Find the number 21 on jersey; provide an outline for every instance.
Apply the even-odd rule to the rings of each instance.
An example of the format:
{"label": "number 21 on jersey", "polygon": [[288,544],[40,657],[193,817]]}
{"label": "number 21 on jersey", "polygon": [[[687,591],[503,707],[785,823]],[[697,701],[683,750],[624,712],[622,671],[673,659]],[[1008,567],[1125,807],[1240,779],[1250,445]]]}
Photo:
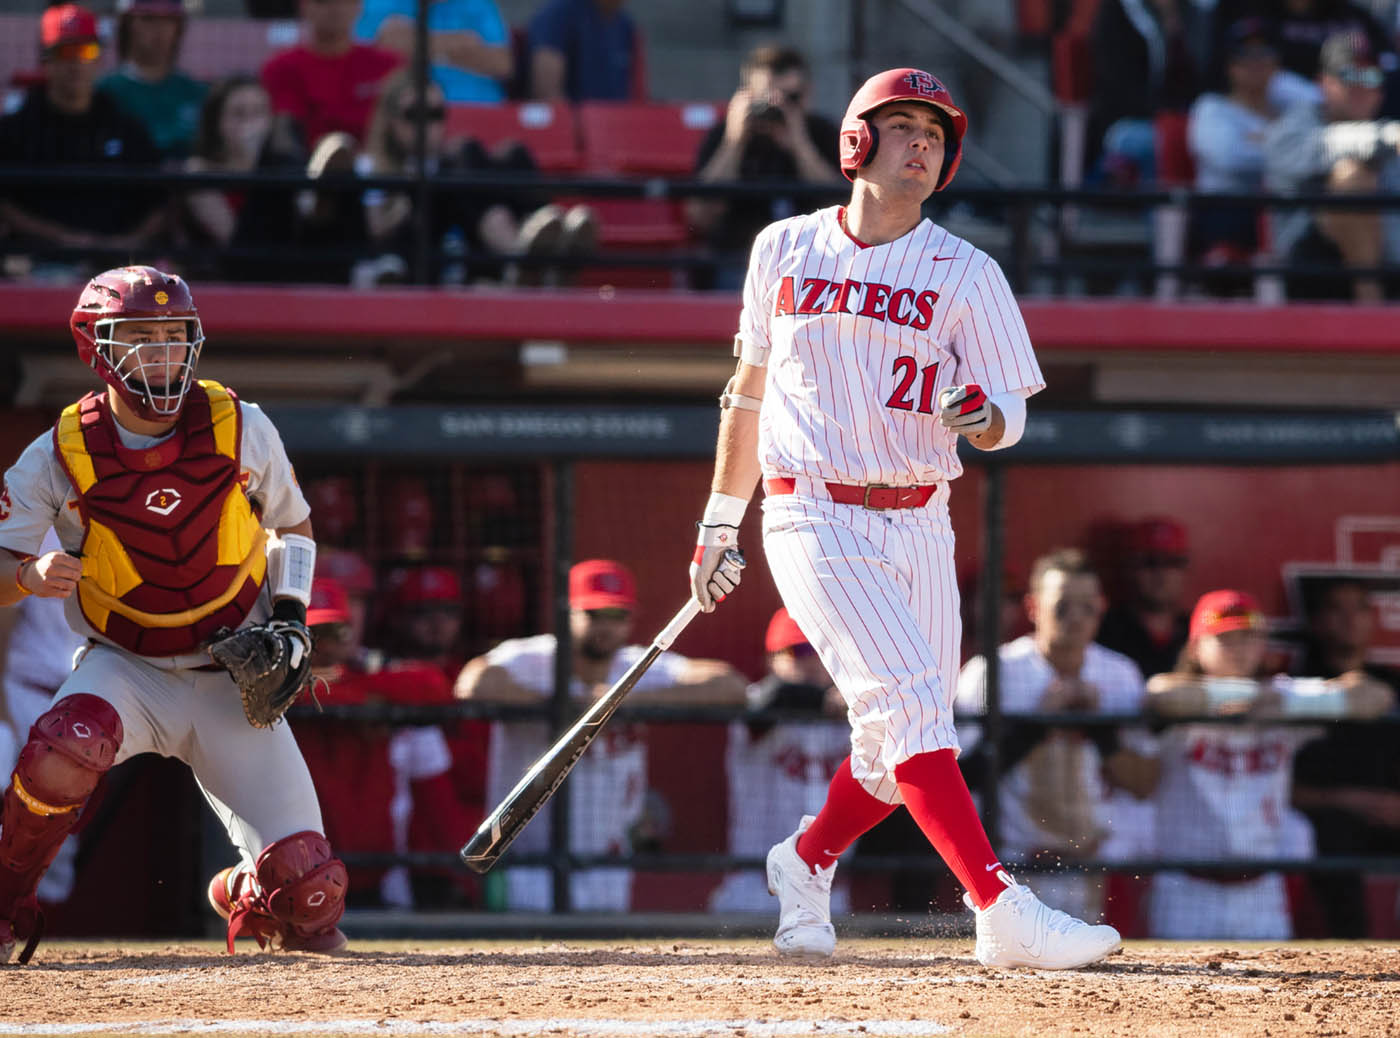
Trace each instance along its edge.
{"label": "number 21 on jersey", "polygon": [[[920,369],[914,356],[903,355],[895,358],[892,369],[895,383],[893,390],[884,404],[891,409],[929,414],[933,414],[936,379],[939,363],[935,362]],[[917,381],[917,408],[914,396]]]}

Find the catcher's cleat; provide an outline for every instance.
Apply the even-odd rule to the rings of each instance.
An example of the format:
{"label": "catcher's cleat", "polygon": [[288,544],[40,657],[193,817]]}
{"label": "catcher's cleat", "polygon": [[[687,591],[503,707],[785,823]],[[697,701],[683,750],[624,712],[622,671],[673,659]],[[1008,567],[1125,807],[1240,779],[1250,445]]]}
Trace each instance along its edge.
{"label": "catcher's cleat", "polygon": [[228,922],[228,951],[233,954],[235,937],[244,934],[254,937],[261,948],[324,953],[334,953],[344,948],[349,943],[344,933],[334,926],[323,932],[303,936],[284,926],[263,905],[263,895],[253,893],[250,874],[239,867],[227,867],[211,878],[207,892],[209,902],[217,914]]}
{"label": "catcher's cleat", "polygon": [[25,941],[17,959],[18,964],[23,965],[29,962],[42,936],[44,928],[44,916],[36,898],[31,896],[17,903],[13,919],[0,919],[0,965],[9,963],[20,940]]}
{"label": "catcher's cleat", "polygon": [[1038,899],[1028,887],[1018,884],[1004,871],[996,874],[1007,887],[994,903],[983,909],[976,909],[968,895],[964,895],[964,903],[976,913],[975,958],[985,966],[1009,967],[1018,966],[1039,969],[1074,969],[1093,963],[1117,950],[1122,944],[1117,930],[1107,925],[1090,925],[1061,911],[1051,909]]}
{"label": "catcher's cleat", "polygon": [[796,832],[769,850],[766,866],[769,893],[779,897],[780,917],[774,944],[781,956],[800,961],[818,962],[831,958],[835,947],[835,934],[830,918],[830,892],[836,864],[814,870],[796,853],[797,840],[814,820],[814,816],[803,816]]}

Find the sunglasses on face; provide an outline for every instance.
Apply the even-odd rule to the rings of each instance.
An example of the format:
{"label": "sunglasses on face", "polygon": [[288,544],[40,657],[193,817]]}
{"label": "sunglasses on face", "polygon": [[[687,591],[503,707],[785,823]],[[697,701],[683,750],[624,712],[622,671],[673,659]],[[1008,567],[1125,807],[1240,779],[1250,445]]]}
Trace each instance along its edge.
{"label": "sunglasses on face", "polygon": [[425,121],[437,122],[444,121],[446,117],[446,109],[444,105],[434,105],[424,106],[412,105],[397,111],[397,119],[408,121],[417,121],[421,119]]}
{"label": "sunglasses on face", "polygon": [[604,608],[586,611],[590,620],[610,621],[617,622],[627,620],[630,616],[630,612],[622,608]]}
{"label": "sunglasses on face", "polygon": [[86,63],[96,62],[101,57],[101,45],[96,42],[78,42],[58,45],[47,52],[49,60]]}

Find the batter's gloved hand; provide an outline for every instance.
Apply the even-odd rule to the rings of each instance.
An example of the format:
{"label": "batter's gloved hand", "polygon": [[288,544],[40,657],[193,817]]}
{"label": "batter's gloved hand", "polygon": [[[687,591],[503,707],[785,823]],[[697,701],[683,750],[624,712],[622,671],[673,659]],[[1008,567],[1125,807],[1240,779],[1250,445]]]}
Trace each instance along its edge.
{"label": "batter's gloved hand", "polygon": [[692,593],[704,612],[711,612],[718,603],[739,586],[744,557],[738,547],[738,529],[733,526],[698,523],[699,534],[696,549],[689,569]]}
{"label": "batter's gloved hand", "polygon": [[281,719],[310,680],[313,639],[307,627],[298,621],[272,620],[265,624],[250,626],[231,632],[226,629],[217,632],[208,648],[211,658],[228,671],[240,689],[245,715],[252,726],[260,728],[271,726]]}
{"label": "batter's gloved hand", "polygon": [[938,399],[941,425],[957,433],[967,436],[982,432],[991,426],[993,419],[993,407],[986,393],[976,383],[949,387],[940,391]]}

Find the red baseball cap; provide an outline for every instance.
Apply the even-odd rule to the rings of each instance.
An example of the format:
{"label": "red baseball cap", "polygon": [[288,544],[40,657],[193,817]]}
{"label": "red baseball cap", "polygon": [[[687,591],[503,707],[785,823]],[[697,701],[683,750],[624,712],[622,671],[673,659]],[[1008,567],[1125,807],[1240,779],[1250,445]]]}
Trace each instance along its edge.
{"label": "red baseball cap", "polygon": [[1164,517],[1153,517],[1143,519],[1133,524],[1128,531],[1127,542],[1128,551],[1136,555],[1185,557],[1189,552],[1189,543],[1186,529],[1175,520]]}
{"label": "red baseball cap", "polygon": [[1199,599],[1192,613],[1190,624],[1190,637],[1193,641],[1203,635],[1214,635],[1235,630],[1266,630],[1266,620],[1257,600],[1245,592],[1225,589],[1208,592]]}
{"label": "red baseball cap", "polygon": [[572,609],[587,610],[614,608],[633,609],[637,603],[635,579],[629,570],[619,562],[601,559],[594,559],[581,562],[571,568],[569,578],[569,604]]}
{"label": "red baseball cap", "polygon": [[68,3],[46,9],[41,16],[40,37],[41,48],[45,50],[71,43],[95,42],[99,40],[98,25],[96,18],[90,11],[76,3]]}
{"label": "red baseball cap", "polygon": [[376,583],[373,569],[362,557],[348,550],[322,547],[318,549],[316,561],[316,574],[332,579],[342,585],[347,594],[356,595],[368,594],[375,589]]}
{"label": "red baseball cap", "polygon": [[397,607],[406,608],[442,605],[460,606],[463,600],[462,583],[455,570],[442,566],[425,566],[408,569],[401,569],[390,575],[390,599]]}
{"label": "red baseball cap", "polygon": [[317,577],[313,581],[306,622],[308,626],[332,623],[350,623],[348,596],[345,587],[335,580],[325,577]]}
{"label": "red baseball cap", "polygon": [[773,615],[768,625],[765,636],[765,652],[770,653],[780,652],[798,645],[809,644],[809,640],[800,629],[785,607],[780,607]]}

